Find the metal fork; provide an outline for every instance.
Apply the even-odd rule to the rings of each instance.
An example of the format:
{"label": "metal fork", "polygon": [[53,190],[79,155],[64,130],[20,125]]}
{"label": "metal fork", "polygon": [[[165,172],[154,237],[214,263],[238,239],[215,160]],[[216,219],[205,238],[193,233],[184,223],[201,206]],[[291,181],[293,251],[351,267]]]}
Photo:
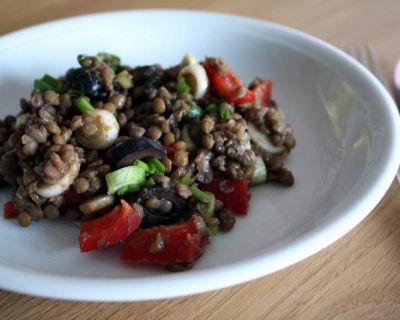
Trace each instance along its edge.
{"label": "metal fork", "polygon": [[[392,97],[394,97],[387,82],[382,71],[382,69],[379,63],[375,53],[370,46],[366,45],[356,45],[352,46],[344,47],[344,51],[363,65],[380,81],[387,90]],[[397,172],[396,176],[398,184],[400,185],[400,168]]]}

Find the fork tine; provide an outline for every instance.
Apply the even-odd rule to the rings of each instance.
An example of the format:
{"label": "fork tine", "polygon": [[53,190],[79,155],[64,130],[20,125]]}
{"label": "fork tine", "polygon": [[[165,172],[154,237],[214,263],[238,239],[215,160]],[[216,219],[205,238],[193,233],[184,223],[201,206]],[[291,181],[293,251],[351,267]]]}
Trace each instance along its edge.
{"label": "fork tine", "polygon": [[374,75],[378,78],[385,87],[390,93],[388,84],[385,78],[382,70],[376,56],[374,51],[368,46],[364,46],[366,47],[366,51],[367,57],[369,61],[370,67],[370,69]]}

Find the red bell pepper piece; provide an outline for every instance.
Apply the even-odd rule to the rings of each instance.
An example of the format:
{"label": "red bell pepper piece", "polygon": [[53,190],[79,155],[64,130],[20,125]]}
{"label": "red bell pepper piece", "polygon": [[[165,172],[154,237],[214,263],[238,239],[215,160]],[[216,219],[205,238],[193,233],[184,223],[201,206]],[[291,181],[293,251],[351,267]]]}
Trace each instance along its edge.
{"label": "red bell pepper piece", "polygon": [[19,211],[16,207],[14,201],[11,200],[4,203],[3,207],[4,211],[4,218],[9,219],[17,218],[19,213]]}
{"label": "red bell pepper piece", "polygon": [[121,199],[121,205],[117,205],[112,211],[100,217],[82,222],[81,226],[79,239],[81,252],[85,252],[105,248],[117,243],[125,239],[139,227],[142,216],[137,212],[125,201]]}
{"label": "red bell pepper piece", "polygon": [[270,104],[272,88],[272,81],[270,80],[265,80],[251,89],[254,94],[255,94],[256,100],[262,106],[267,106]]}
{"label": "red bell pepper piece", "polygon": [[249,202],[250,196],[248,190],[248,181],[244,180],[236,179],[230,179],[214,178],[209,184],[203,185],[202,190],[207,191],[213,193],[216,199],[223,202],[223,208],[229,208],[237,214],[242,215],[246,215],[248,211],[249,207]]}
{"label": "red bell pepper piece", "polygon": [[133,263],[146,263],[164,265],[176,263],[190,263],[202,255],[205,246],[207,242],[207,233],[200,225],[205,223],[197,217],[193,217],[189,221],[172,225],[159,226],[146,229],[139,230],[130,235],[125,243],[121,257],[122,261]]}
{"label": "red bell pepper piece", "polygon": [[212,86],[218,94],[228,102],[240,104],[251,103],[255,102],[255,94],[251,91],[247,89],[244,94],[238,97],[238,92],[241,92],[242,83],[228,67],[224,65],[221,69],[213,62],[212,58],[206,58],[204,63],[204,67],[206,71],[207,75]]}

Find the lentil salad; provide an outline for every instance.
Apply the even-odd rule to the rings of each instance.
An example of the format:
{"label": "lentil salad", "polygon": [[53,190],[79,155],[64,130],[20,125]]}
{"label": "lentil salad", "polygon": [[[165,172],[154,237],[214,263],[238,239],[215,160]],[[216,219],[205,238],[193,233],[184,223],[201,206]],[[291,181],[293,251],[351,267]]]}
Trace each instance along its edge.
{"label": "lentil salad", "polygon": [[292,128],[271,96],[272,81],[257,78],[246,88],[222,59],[209,57],[200,62],[191,55],[186,55],[180,64],[164,69],[158,64],[133,67],[122,65],[118,56],[101,52],[97,56],[78,55],[79,67],[68,70],[66,74],[58,79],[47,75],[35,81],[30,99],[21,99],[21,110],[17,116],[7,115],[1,123],[0,134],[0,176],[4,183],[12,185],[16,189],[14,198],[3,205],[5,218],[16,218],[21,226],[27,227],[34,221],[44,219],[56,219],[62,216],[81,222],[79,240],[81,252],[96,250],[123,242],[122,260],[133,263],[153,263],[166,266],[173,270],[187,269],[202,254],[209,239],[220,231],[226,232],[234,227],[237,215],[247,215],[250,196],[247,186],[270,182],[291,186],[294,181],[293,175],[284,165],[284,160],[296,144]]}

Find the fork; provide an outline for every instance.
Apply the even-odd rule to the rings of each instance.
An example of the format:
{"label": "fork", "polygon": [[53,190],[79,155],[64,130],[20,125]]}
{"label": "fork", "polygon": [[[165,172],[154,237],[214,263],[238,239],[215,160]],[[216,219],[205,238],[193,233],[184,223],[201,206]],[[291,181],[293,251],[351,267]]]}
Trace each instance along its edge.
{"label": "fork", "polygon": [[[366,67],[383,85],[392,97],[394,97],[387,82],[382,71],[382,69],[379,63],[375,53],[371,47],[367,45],[356,45],[352,46],[344,47],[344,52],[345,52]],[[398,184],[400,185],[400,168],[397,172],[396,176]]]}

